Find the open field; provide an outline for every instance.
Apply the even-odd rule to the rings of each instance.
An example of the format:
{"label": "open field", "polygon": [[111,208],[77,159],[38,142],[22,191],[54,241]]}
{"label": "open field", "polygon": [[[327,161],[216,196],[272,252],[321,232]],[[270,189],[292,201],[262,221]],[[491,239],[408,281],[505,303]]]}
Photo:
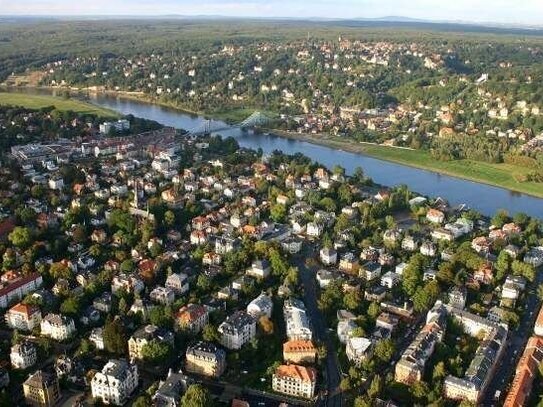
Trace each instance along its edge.
{"label": "open field", "polygon": [[61,111],[72,111],[83,114],[90,114],[106,118],[114,118],[119,116],[116,112],[87,103],[74,99],[66,99],[50,96],[12,93],[0,92],[0,105],[20,106],[30,109],[39,109],[52,106]]}
{"label": "open field", "polygon": [[273,132],[278,135],[351,152],[365,154],[380,159],[440,173],[443,174],[496,186],[538,197],[543,197],[543,184],[532,182],[517,182],[513,176],[531,172],[528,168],[503,163],[495,164],[469,160],[439,161],[432,157],[429,152],[420,150],[412,150],[344,140],[331,136],[302,134],[278,131]]}

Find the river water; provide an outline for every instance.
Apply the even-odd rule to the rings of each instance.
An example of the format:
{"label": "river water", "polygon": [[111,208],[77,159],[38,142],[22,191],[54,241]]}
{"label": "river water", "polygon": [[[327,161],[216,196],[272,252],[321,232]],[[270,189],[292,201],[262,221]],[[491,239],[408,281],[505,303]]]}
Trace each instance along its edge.
{"label": "river water", "polygon": [[[505,209],[511,214],[521,212],[543,219],[543,199],[483,184],[373,158],[362,154],[343,151],[302,141],[288,139],[271,134],[255,134],[251,132],[244,132],[237,128],[220,131],[221,135],[234,137],[241,146],[256,149],[260,148],[266,153],[278,150],[291,154],[299,152],[330,168],[337,164],[341,165],[350,174],[358,165],[364,169],[365,174],[381,185],[393,186],[404,184],[414,191],[428,196],[445,198],[453,205],[465,204],[472,208],[490,216],[500,209]],[[90,96],[93,103],[122,113],[157,121],[163,124],[190,131],[203,129],[206,118],[181,112],[177,110],[142,102],[109,95],[100,94]],[[220,121],[214,121],[211,127],[222,128],[227,125]]]}
{"label": "river water", "polygon": [[[244,132],[237,128],[219,132],[224,136],[233,136],[241,146],[256,149],[261,148],[266,154],[276,149],[291,154],[299,152],[330,168],[337,164],[341,165],[349,174],[358,166],[363,167],[365,174],[380,184],[390,186],[405,184],[412,190],[425,195],[445,198],[453,205],[466,204],[470,207],[490,216],[500,209],[505,209],[510,213],[523,212],[543,219],[543,199],[538,198],[487,185],[393,163],[377,159],[361,154],[343,151],[302,141],[288,139],[271,134],[267,135]],[[199,117],[156,105],[105,95],[91,96],[94,103],[123,113],[157,121],[165,125],[191,130],[202,129],[205,121],[204,117]],[[223,127],[224,123],[215,120],[212,127]]]}

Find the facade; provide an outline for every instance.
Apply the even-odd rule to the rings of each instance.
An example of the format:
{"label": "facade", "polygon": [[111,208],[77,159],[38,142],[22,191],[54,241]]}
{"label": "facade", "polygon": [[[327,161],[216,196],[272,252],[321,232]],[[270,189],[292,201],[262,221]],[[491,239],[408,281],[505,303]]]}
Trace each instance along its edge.
{"label": "facade", "polygon": [[209,314],[206,308],[203,305],[191,303],[182,307],[179,311],[176,318],[176,326],[181,330],[190,331],[188,332],[196,333],[200,332],[208,322],[209,318]]}
{"label": "facade", "polygon": [[161,381],[157,390],[153,397],[153,407],[179,407],[181,398],[188,388],[189,380],[182,372],[174,373],[170,370],[165,381]]}
{"label": "facade", "polygon": [[96,399],[100,399],[102,403],[122,406],[129,398],[138,385],[139,376],[137,366],[122,359],[116,360],[113,359],[108,361],[101,371],[95,374],[91,381],[91,389],[92,397]]}
{"label": "facade", "polygon": [[255,260],[247,271],[246,274],[257,278],[267,278],[271,272],[271,268],[270,263],[266,260]]}
{"label": "facade", "polygon": [[513,381],[504,403],[503,407],[516,407],[526,405],[529,400],[533,384],[539,373],[539,367],[543,362],[543,338],[531,337],[528,341],[525,350],[518,363]]}
{"label": "facade", "polygon": [[364,361],[371,357],[373,346],[373,342],[367,338],[359,337],[352,337],[347,340],[346,349],[346,354],[348,359],[353,363],[358,366]]}
{"label": "facade", "polygon": [[36,306],[19,303],[8,310],[5,317],[8,326],[13,329],[29,332],[40,326],[42,318],[40,309]]}
{"label": "facade", "polygon": [[283,343],[283,358],[285,362],[290,363],[298,364],[315,363],[317,355],[317,349],[311,340],[291,340]]}
{"label": "facade", "polygon": [[221,340],[220,341],[222,345],[229,349],[239,349],[246,343],[252,340],[256,334],[256,322],[253,317],[243,311],[237,311],[231,315],[219,326],[218,331],[221,336]]}
{"label": "facade", "polygon": [[11,365],[14,369],[26,369],[32,366],[36,363],[37,359],[37,353],[36,346],[30,342],[24,341],[11,347],[10,357]]}
{"label": "facade", "polygon": [[257,319],[262,316],[267,316],[265,317],[271,318],[273,307],[273,302],[270,296],[265,293],[261,293],[258,297],[251,301],[247,307],[247,313]]}
{"label": "facade", "polygon": [[165,284],[165,287],[172,290],[179,295],[185,294],[189,290],[188,277],[185,273],[174,273],[167,277]]}
{"label": "facade", "polygon": [[272,387],[274,391],[291,396],[307,399],[312,399],[314,395],[315,391],[317,373],[314,368],[290,364],[292,365],[282,365],[277,368],[272,379]]}
{"label": "facade", "polygon": [[173,333],[165,329],[157,327],[153,325],[148,325],[139,329],[132,335],[128,341],[128,349],[130,358],[138,360],[143,359],[143,348],[153,340],[166,343],[173,347],[174,341]]}
{"label": "facade", "polygon": [[186,369],[188,372],[216,378],[222,375],[226,367],[226,354],[224,350],[211,343],[201,341],[194,345],[187,348],[186,355]]}
{"label": "facade", "polygon": [[286,333],[289,340],[311,340],[313,335],[310,320],[303,302],[298,299],[290,299],[285,301],[283,309],[284,317],[286,324]]}
{"label": "facade", "polygon": [[17,278],[4,285],[0,284],[0,308],[6,308],[15,301],[20,301],[28,294],[38,289],[43,283],[43,279],[41,275],[37,273],[34,273],[27,276]]}
{"label": "facade", "polygon": [[426,363],[432,355],[437,343],[441,341],[443,336],[446,322],[446,311],[438,307],[438,309],[433,309],[428,312],[426,324],[418,334],[414,340],[404,352],[395,367],[395,380],[402,383],[409,385],[422,380]]}
{"label": "facade", "polygon": [[41,322],[40,326],[41,330],[41,335],[46,336],[58,341],[63,341],[69,339],[75,332],[75,325],[73,319],[70,318],[63,315],[50,313],[45,316]]}
{"label": "facade", "polygon": [[54,374],[38,370],[27,379],[23,384],[23,389],[25,401],[29,406],[50,407],[55,406],[57,402],[61,397],[59,385],[57,377]]}

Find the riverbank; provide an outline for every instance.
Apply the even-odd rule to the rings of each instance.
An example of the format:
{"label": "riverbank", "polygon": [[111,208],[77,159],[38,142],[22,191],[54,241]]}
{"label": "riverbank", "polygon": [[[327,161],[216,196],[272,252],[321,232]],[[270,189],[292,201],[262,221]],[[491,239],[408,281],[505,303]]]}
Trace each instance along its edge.
{"label": "riverbank", "polygon": [[[518,182],[514,176],[529,174],[530,169],[504,163],[496,164],[467,160],[445,161],[439,161],[433,158],[429,152],[396,147],[391,147],[368,143],[360,143],[353,140],[325,134],[303,134],[273,129],[268,130],[279,137],[307,142],[312,144],[364,155],[382,160],[457,178],[493,186],[539,198],[543,198],[543,184],[531,182]],[[176,104],[162,101],[157,98],[138,92],[115,91],[91,88],[91,89],[72,88],[59,90],[69,90],[79,95],[93,94],[97,95],[101,94],[142,103],[157,105],[178,112],[190,115],[225,121],[229,123],[239,123],[251,114],[254,110],[246,108],[227,110],[220,112],[200,112],[192,111]],[[51,91],[58,90],[56,88],[33,88],[38,90]]]}
{"label": "riverbank", "polygon": [[521,183],[515,180],[514,175],[529,174],[530,169],[504,163],[496,164],[469,160],[439,161],[433,158],[430,153],[426,151],[384,146],[370,143],[361,143],[335,136],[306,134],[290,132],[279,130],[269,130],[278,136],[350,152],[367,155],[375,158],[459,178],[507,189],[543,199],[543,184],[531,182],[525,182]]}
{"label": "riverbank", "polygon": [[33,95],[24,93],[2,92],[0,89],[0,105],[7,106],[18,106],[30,109],[40,109],[52,106],[61,111],[71,111],[82,114],[95,115],[107,119],[111,119],[121,117],[117,112],[76,99],[67,99],[55,96],[39,95]]}

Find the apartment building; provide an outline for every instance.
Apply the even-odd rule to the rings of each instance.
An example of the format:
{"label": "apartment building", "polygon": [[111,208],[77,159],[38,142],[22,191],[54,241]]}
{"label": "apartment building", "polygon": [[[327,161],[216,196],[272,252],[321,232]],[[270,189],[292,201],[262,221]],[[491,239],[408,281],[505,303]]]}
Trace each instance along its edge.
{"label": "apartment building", "polygon": [[143,348],[154,340],[160,342],[166,343],[173,347],[174,343],[174,337],[173,333],[163,328],[157,327],[153,325],[148,325],[139,329],[132,335],[128,341],[128,348],[130,359],[134,359],[139,360],[143,359]]}
{"label": "apartment building", "polygon": [[122,406],[129,398],[138,385],[139,375],[137,365],[128,362],[122,359],[117,360],[111,359],[106,363],[101,372],[97,372],[91,380],[91,389],[92,397],[96,399],[100,399],[102,403]]}
{"label": "apartment building", "polygon": [[291,396],[307,399],[312,399],[315,392],[317,373],[314,368],[291,364],[292,365],[282,365],[277,368],[272,379],[272,387],[274,391]]}
{"label": "apartment building", "polygon": [[10,328],[22,331],[30,332],[39,327],[42,319],[42,315],[40,310],[37,306],[18,303],[7,311],[6,316],[5,314],[6,323]]}
{"label": "apartment building", "polygon": [[37,352],[36,347],[33,343],[26,341],[16,344],[11,347],[10,358],[12,368],[17,369],[26,369],[34,365],[37,361]]}
{"label": "apartment building", "polygon": [[286,323],[287,336],[289,340],[311,340],[313,335],[311,324],[305,305],[301,300],[292,298],[285,301],[283,309],[284,318]]}
{"label": "apartment building", "polygon": [[186,355],[186,370],[189,372],[212,377],[220,377],[226,368],[226,352],[215,345],[211,343],[201,341],[196,344],[187,348]]}
{"label": "apartment building", "polygon": [[317,349],[311,340],[289,340],[283,344],[283,358],[285,362],[290,363],[298,364],[315,363],[317,356]]}
{"label": "apartment building", "polygon": [[222,345],[229,349],[239,349],[246,343],[253,339],[256,334],[256,323],[255,319],[244,311],[237,311],[231,315],[219,326],[218,331],[221,336],[221,340],[220,341]]}
{"label": "apartment building", "polygon": [[41,335],[51,338],[58,341],[63,341],[69,339],[75,332],[75,325],[73,319],[69,317],[63,315],[50,313],[45,316],[41,322],[40,326],[41,330]]}
{"label": "apartment building", "polygon": [[176,327],[181,330],[188,331],[193,333],[197,333],[201,331],[208,322],[209,318],[209,314],[206,308],[203,305],[191,303],[182,307],[178,312],[176,318]]}
{"label": "apartment building", "polygon": [[52,407],[56,405],[61,396],[58,380],[55,374],[39,370],[28,377],[23,384],[23,391],[26,404],[34,407]]}

